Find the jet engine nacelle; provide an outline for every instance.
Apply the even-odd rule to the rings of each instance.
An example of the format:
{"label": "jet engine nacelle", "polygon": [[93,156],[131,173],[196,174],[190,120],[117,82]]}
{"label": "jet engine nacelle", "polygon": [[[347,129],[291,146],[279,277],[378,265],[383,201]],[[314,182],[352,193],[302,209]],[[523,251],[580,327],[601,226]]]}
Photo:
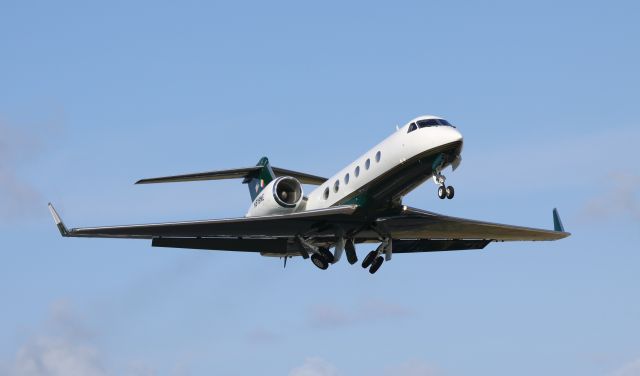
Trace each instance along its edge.
{"label": "jet engine nacelle", "polygon": [[292,177],[283,176],[276,179],[269,183],[257,196],[250,207],[247,213],[247,217],[292,213],[300,209],[303,201],[303,192],[301,184],[298,180]]}

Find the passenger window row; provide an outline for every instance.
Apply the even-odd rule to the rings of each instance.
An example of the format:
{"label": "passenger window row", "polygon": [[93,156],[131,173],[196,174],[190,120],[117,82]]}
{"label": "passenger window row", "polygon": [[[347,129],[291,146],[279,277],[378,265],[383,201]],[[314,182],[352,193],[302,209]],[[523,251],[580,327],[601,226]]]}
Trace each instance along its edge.
{"label": "passenger window row", "polygon": [[[336,180],[333,185],[333,189],[334,193],[338,193],[340,186],[340,180]],[[323,197],[326,201],[329,197],[330,193],[330,188],[326,187],[323,194]],[[350,173],[347,172],[344,177],[344,185],[348,185],[350,181]],[[359,165],[354,168],[354,174],[355,178],[358,178],[360,174],[360,167]],[[371,166],[371,159],[367,158],[364,164],[366,170],[369,170]],[[375,161],[376,163],[380,162],[381,158],[381,151],[377,151],[375,155]]]}

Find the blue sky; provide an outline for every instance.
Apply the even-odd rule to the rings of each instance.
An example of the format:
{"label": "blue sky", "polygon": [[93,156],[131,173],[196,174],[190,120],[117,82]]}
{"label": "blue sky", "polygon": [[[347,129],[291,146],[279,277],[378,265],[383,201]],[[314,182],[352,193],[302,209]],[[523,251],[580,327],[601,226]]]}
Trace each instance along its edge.
{"label": "blue sky", "polygon": [[[0,373],[12,375],[343,375],[640,375],[640,253],[640,170],[638,166],[640,64],[638,2],[395,2],[391,4],[329,2],[315,3],[111,2],[105,3],[4,1],[0,6],[0,296]],[[276,166],[329,176],[410,119],[421,114],[439,114],[457,125],[466,139],[462,166],[447,178],[456,188],[456,199],[438,201],[434,184],[425,184],[405,198],[406,204],[451,215],[538,227],[552,227],[551,209],[557,206],[572,237],[558,242],[492,244],[482,251],[396,256],[373,277],[360,267],[340,262],[324,273],[303,260],[292,260],[284,271],[280,261],[247,254],[151,248],[146,240],[61,239],[45,206],[52,200],[69,226],[100,225],[242,216],[250,203],[246,188],[236,181],[132,186],[140,178],[250,165],[266,154]]]}

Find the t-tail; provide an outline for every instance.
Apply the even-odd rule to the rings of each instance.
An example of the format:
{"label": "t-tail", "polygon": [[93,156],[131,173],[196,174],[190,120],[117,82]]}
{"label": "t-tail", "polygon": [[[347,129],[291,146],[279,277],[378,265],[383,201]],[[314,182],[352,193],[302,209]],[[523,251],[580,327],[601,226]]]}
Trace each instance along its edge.
{"label": "t-tail", "polygon": [[251,172],[244,178],[243,183],[248,185],[250,195],[252,202],[253,202],[262,190],[272,181],[276,178],[276,176],[270,165],[269,161],[267,157],[262,157],[256,165],[261,167],[261,168]]}

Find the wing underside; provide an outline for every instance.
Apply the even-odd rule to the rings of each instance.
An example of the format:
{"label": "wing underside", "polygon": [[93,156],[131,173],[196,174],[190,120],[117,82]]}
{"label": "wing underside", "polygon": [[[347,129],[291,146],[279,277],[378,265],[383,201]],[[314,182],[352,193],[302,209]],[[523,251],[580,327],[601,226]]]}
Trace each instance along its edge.
{"label": "wing underside", "polygon": [[[400,215],[380,218],[376,221],[382,232],[390,234],[395,239],[474,239],[504,241],[535,241],[556,240],[569,236],[568,232],[541,229],[493,223],[447,216],[414,208],[406,208]],[[554,221],[557,217],[557,211],[554,211]]]}
{"label": "wing underside", "polygon": [[50,208],[55,220],[63,236],[74,237],[123,238],[151,239],[156,238],[179,238],[230,237],[240,238],[249,237],[257,238],[262,237],[290,237],[298,234],[315,233],[322,230],[322,228],[335,222],[344,223],[351,221],[351,215],[356,209],[356,205],[347,205],[289,214],[257,217],[249,217],[166,223],[116,226],[93,227],[66,229],[59,216],[51,205]]}
{"label": "wing underside", "polygon": [[[394,253],[428,252],[473,249],[481,249],[493,241],[531,241],[556,240],[569,236],[567,232],[499,224],[452,217],[408,207],[392,215],[375,219],[359,214],[355,205],[347,205],[283,215],[223,219],[136,225],[76,228],[68,230],[51,204],[50,209],[61,234],[68,237],[125,238],[152,239],[152,246],[214,250],[222,250],[279,254],[296,254],[304,249],[298,238],[303,237],[323,246],[330,247],[338,241],[336,233],[343,232],[357,243],[377,243],[384,237],[391,239]],[[554,211],[554,223],[561,223]]]}

